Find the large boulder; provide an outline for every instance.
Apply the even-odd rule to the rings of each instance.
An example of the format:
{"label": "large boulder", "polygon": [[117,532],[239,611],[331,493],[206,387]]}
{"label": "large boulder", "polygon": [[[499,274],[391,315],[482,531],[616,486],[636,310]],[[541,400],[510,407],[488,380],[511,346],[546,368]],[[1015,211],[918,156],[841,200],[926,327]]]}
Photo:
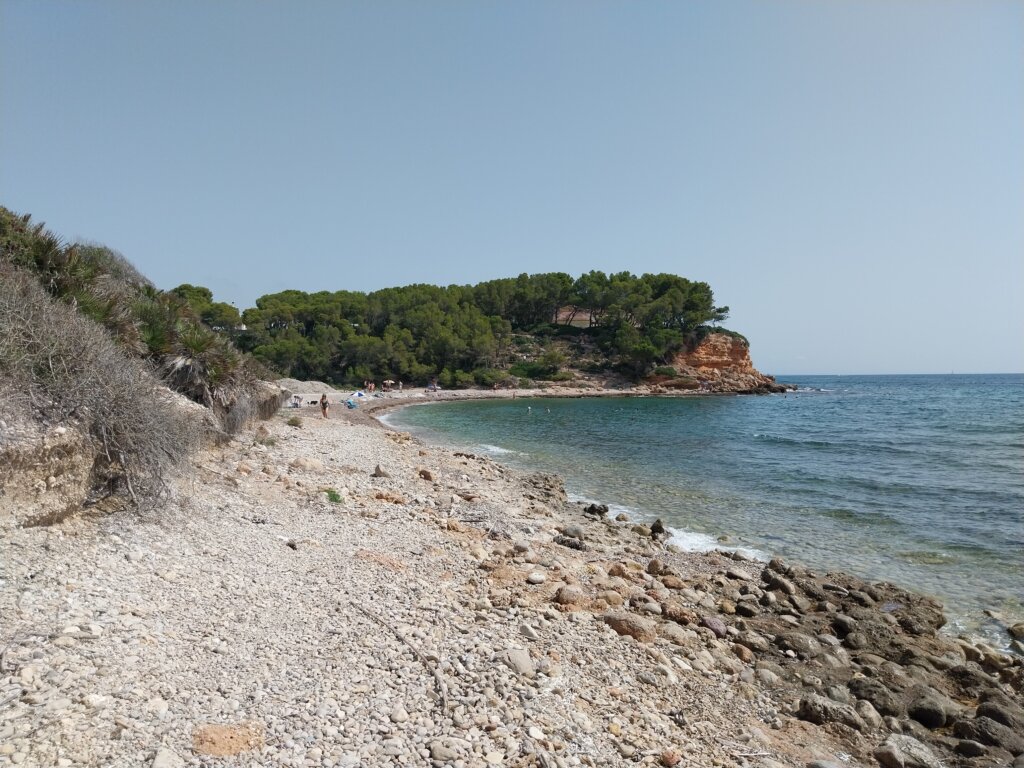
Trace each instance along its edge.
{"label": "large boulder", "polygon": [[632,637],[639,642],[647,643],[656,640],[656,625],[651,621],[624,612],[606,613],[601,619],[618,634]]}

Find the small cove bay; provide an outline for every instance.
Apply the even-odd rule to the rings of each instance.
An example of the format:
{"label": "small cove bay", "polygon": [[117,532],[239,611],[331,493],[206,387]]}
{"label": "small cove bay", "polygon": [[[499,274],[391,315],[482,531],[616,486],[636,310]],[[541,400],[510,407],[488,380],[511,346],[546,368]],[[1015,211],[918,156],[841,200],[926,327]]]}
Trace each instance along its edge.
{"label": "small cove bay", "polygon": [[489,454],[499,461],[524,469],[559,473],[572,497],[599,501],[640,520],[661,519],[676,531],[674,542],[686,549],[743,548],[763,557],[779,555],[821,570],[842,570],[873,580],[885,580],[935,596],[944,602],[952,630],[981,634],[1002,648],[1010,641],[1004,627],[1024,620],[1024,374],[999,375],[779,377],[800,389],[786,395],[725,397],[560,399],[556,398],[446,402],[389,413],[385,422],[436,443]]}

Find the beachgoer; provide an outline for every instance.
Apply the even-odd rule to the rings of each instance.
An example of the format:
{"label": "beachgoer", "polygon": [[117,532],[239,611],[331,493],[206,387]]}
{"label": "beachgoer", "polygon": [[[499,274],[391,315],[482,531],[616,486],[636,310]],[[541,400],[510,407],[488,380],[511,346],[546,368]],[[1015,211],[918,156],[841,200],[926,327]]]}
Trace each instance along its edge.
{"label": "beachgoer", "polygon": [[321,408],[322,414],[322,418],[328,419],[329,401],[325,392],[321,398],[319,402]]}
{"label": "beachgoer", "polygon": [[403,382],[400,380],[398,383],[398,391],[401,393],[403,390]]}

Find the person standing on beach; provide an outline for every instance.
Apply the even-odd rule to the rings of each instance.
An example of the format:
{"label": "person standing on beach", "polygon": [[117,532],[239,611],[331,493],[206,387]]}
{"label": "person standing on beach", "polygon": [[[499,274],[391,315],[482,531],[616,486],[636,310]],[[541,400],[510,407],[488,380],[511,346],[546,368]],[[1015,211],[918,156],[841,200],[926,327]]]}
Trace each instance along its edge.
{"label": "person standing on beach", "polygon": [[328,419],[329,401],[325,392],[320,399],[320,405],[322,413],[322,419]]}

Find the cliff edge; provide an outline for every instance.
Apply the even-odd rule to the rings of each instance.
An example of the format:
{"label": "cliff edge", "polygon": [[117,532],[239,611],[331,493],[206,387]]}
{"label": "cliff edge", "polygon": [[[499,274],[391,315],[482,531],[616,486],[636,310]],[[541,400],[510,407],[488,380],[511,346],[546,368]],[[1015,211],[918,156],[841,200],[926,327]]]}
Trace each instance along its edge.
{"label": "cliff edge", "polygon": [[749,342],[741,336],[722,332],[711,332],[694,349],[678,354],[671,363],[679,375],[696,379],[712,391],[743,393],[761,393],[784,392],[786,387],[776,382],[775,378],[759,372],[753,365],[749,350]]}

